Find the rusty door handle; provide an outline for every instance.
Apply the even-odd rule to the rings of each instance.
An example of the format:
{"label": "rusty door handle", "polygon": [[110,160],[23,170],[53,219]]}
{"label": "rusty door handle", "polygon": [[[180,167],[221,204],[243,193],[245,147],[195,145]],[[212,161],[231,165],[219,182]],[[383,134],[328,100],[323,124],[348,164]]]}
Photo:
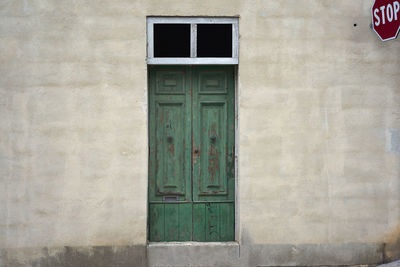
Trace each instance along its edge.
{"label": "rusty door handle", "polygon": [[210,139],[213,143],[214,142],[216,141],[216,136],[211,136]]}

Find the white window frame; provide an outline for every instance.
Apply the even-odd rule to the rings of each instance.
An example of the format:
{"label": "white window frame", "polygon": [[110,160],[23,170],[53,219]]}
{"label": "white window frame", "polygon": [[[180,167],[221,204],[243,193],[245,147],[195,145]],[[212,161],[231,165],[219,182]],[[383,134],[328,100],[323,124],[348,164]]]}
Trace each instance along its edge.
{"label": "white window frame", "polygon": [[[214,17],[147,17],[147,64],[152,65],[192,65],[211,64],[215,65],[219,64],[230,65],[237,65],[239,61],[238,59],[239,51],[238,17],[222,17],[218,18]],[[154,24],[191,24],[190,43],[190,57],[154,57]],[[221,57],[196,57],[197,49],[197,24],[232,24],[232,57],[227,58]]]}

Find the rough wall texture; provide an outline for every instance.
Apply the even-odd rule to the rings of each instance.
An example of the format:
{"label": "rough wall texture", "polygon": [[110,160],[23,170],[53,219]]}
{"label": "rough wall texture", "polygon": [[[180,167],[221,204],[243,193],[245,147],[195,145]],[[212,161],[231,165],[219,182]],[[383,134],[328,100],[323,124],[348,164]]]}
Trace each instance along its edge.
{"label": "rough wall texture", "polygon": [[[170,1],[144,0],[85,1],[81,0],[3,0],[0,5],[0,246],[3,250],[0,265],[48,266],[46,262],[33,259],[47,257],[43,247],[69,255],[65,246],[88,255],[104,255],[94,253],[92,246],[111,246],[104,249],[119,259],[118,252],[132,246],[144,247],[146,241],[147,193],[147,116],[146,15],[210,16],[240,16],[240,54],[238,94],[238,242],[251,259],[238,263],[244,265],[312,265],[325,263],[334,264],[373,263],[400,257],[400,41],[381,42],[369,27],[371,0],[241,0]],[[126,266],[121,263],[103,260],[95,266]],[[345,257],[336,257],[345,249],[354,252]],[[141,260],[146,252],[139,249],[135,254]],[[316,259],[318,253],[326,258]],[[300,255],[314,255],[304,259]],[[282,256],[273,258],[275,252]]]}

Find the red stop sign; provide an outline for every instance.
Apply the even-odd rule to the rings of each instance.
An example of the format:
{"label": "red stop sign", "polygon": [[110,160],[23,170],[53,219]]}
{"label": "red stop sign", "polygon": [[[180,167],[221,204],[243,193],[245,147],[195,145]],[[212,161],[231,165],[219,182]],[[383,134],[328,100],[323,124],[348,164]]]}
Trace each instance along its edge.
{"label": "red stop sign", "polygon": [[372,25],[374,30],[383,42],[384,41],[394,39],[397,37],[400,27],[400,0],[376,0],[371,10],[372,14]]}

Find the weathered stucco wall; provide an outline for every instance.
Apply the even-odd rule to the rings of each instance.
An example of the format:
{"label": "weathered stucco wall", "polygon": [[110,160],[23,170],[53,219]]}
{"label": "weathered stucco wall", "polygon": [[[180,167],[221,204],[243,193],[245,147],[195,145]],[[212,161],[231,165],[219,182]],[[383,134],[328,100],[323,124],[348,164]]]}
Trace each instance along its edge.
{"label": "weathered stucco wall", "polygon": [[[0,5],[0,191],[0,265],[11,266],[33,265],[44,266],[70,265],[75,266],[80,260],[86,266],[143,264],[146,257],[147,155],[147,108],[146,15],[211,16],[240,16],[240,58],[238,84],[239,117],[238,140],[238,239],[241,249],[229,246],[226,258],[240,265],[296,265],[373,263],[399,257],[400,192],[400,41],[381,42],[369,27],[371,0],[366,0],[204,1],[137,1],[119,0],[109,1],[4,0]],[[169,253],[157,253],[161,248],[148,251],[150,265]],[[227,264],[221,258],[216,264]],[[97,250],[92,246],[107,246]],[[179,263],[191,260],[183,257]]]}

